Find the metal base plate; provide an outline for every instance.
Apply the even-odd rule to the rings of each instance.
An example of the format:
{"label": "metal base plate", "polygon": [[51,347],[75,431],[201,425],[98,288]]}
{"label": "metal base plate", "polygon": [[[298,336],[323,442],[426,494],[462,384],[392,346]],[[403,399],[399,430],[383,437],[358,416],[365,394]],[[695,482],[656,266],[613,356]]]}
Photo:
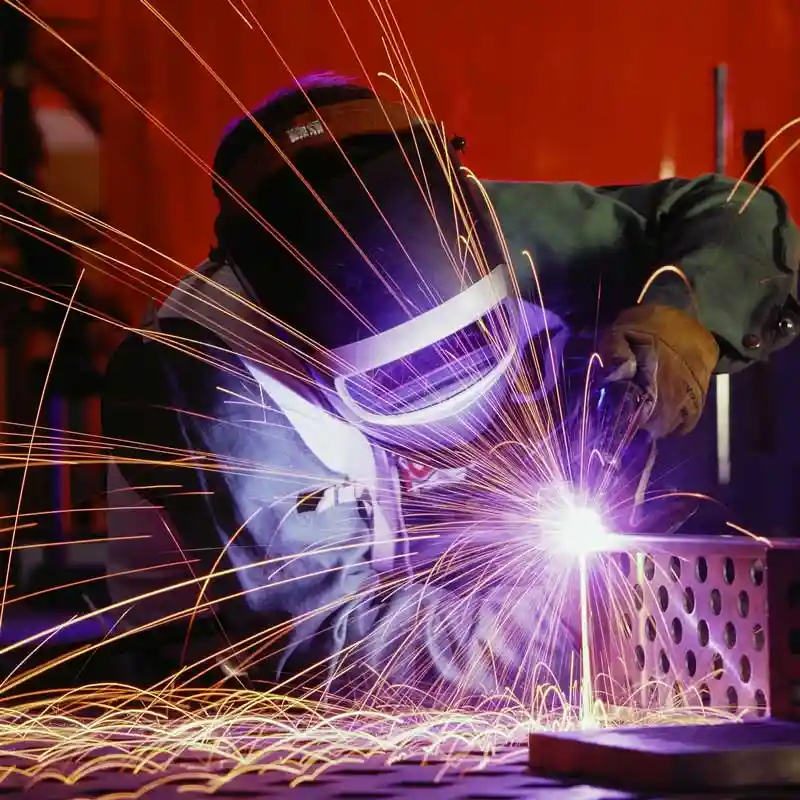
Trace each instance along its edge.
{"label": "metal base plate", "polygon": [[635,727],[561,733],[532,733],[529,738],[529,765],[536,774],[553,776],[648,792],[674,792],[800,786],[800,725],[767,720],[740,724],[662,726],[645,728]]}
{"label": "metal base plate", "polygon": [[[85,769],[93,759],[86,753],[84,763],[61,763],[55,772],[63,776],[74,775],[81,767],[85,775],[75,783],[54,776],[33,781],[30,776],[8,771],[0,781],[0,798],[18,800],[71,800],[107,797],[152,800],[186,800],[197,797],[218,800],[262,800],[266,798],[288,798],[292,800],[459,800],[565,800],[633,800],[635,795],[585,786],[565,786],[560,782],[531,775],[526,766],[525,747],[506,748],[489,758],[480,752],[423,759],[410,756],[388,764],[389,754],[364,759],[355,755],[320,772],[322,764],[304,763],[314,749],[296,760],[279,763],[266,758],[260,770],[254,762],[238,774],[233,761],[187,751],[168,763],[157,758],[149,760],[147,768],[135,772],[116,763],[105,769]],[[0,759],[0,770],[30,768],[30,760],[15,759],[8,750]],[[308,780],[293,782],[304,772]],[[25,742],[25,750],[31,749],[31,743]]]}

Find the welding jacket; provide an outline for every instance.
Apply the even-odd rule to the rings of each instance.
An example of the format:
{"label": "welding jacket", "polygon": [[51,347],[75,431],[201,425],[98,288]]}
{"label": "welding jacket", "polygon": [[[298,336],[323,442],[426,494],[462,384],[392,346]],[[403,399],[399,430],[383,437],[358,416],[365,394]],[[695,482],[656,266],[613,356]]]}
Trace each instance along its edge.
{"label": "welding jacket", "polygon": [[[230,660],[274,683],[293,679],[308,686],[311,674],[334,682],[337,691],[384,682],[414,684],[445,699],[509,687],[527,696],[537,667],[545,660],[562,686],[574,664],[574,623],[561,612],[563,597],[545,576],[509,575],[516,588],[509,594],[484,551],[473,559],[483,572],[464,576],[468,591],[460,591],[456,581],[432,580],[426,565],[453,535],[451,528],[432,542],[408,530],[405,499],[467,480],[469,471],[408,464],[373,445],[359,431],[336,418],[302,378],[303,368],[275,369],[274,347],[231,269],[209,263],[181,283],[139,332],[128,337],[111,360],[104,406],[104,434],[117,444],[109,474],[110,590],[128,628],[192,611],[216,620],[229,640],[246,643],[229,651]],[[672,263],[682,268],[693,287],[702,320],[724,344],[731,362],[747,363],[770,349],[769,307],[782,305],[796,285],[795,231],[777,194],[761,193],[741,217],[727,202],[730,182],[710,177],[692,181],[672,180],[646,186],[592,189],[581,184],[485,184],[503,225],[522,292],[537,300],[529,266],[518,251],[532,251],[546,305],[577,330],[595,324],[598,287],[602,287],[601,321],[634,303],[653,269]],[[686,285],[667,276],[653,285],[649,297],[685,307]],[[765,346],[756,352],[742,344],[748,331],[762,336]]]}
{"label": "welding jacket", "polygon": [[544,305],[576,330],[592,330],[612,321],[620,311],[635,304],[652,275],[662,267],[677,266],[686,280],[673,271],[663,271],[646,292],[645,302],[671,305],[697,315],[701,323],[717,338],[721,353],[717,372],[737,371],[755,361],[764,360],[781,344],[780,313],[797,314],[797,272],[800,259],[800,236],[781,195],[770,189],[761,189],[743,209],[754,187],[743,183],[732,196],[736,182],[723,176],[708,175],[692,180],[673,178],[650,184],[594,188],[578,183],[538,183],[488,182],[484,184],[501,224],[524,297],[540,298],[524,251],[529,251],[535,264]]}

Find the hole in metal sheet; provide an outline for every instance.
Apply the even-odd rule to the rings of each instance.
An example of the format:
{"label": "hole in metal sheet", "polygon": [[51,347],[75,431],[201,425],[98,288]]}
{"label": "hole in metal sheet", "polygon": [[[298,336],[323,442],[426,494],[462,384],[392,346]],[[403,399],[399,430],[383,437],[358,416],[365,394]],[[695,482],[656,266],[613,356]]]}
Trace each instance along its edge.
{"label": "hole in metal sheet", "polygon": [[669,570],[671,578],[675,581],[679,581],[681,574],[681,563],[679,558],[675,556],[671,556],[669,563]]}
{"label": "hole in metal sheet", "polygon": [[685,692],[683,684],[678,679],[673,683],[672,690],[672,702],[675,707],[681,707],[685,705]]}
{"label": "hole in metal sheet", "polygon": [[739,614],[742,618],[746,618],[748,616],[750,608],[750,602],[748,593],[743,590],[739,592],[737,605]]}
{"label": "hole in metal sheet", "polygon": [[702,583],[706,581],[708,574],[708,567],[707,560],[701,556],[696,559],[695,569],[697,580]]}
{"label": "hole in metal sheet", "polygon": [[751,564],[750,573],[752,583],[756,586],[761,586],[764,581],[764,572],[765,570],[763,562],[759,559],[755,559]]}
{"label": "hole in metal sheet", "polygon": [[644,600],[644,595],[642,587],[640,584],[636,583],[633,588],[634,590],[634,605],[636,610],[639,611],[642,609]]}
{"label": "hole in metal sheet", "polygon": [[655,572],[655,563],[651,555],[647,554],[644,559],[643,568],[644,574],[647,580],[652,580],[654,576]]}
{"label": "hole in metal sheet", "polygon": [[762,651],[765,645],[765,630],[761,624],[756,624],[753,628],[753,645],[756,651]]}
{"label": "hole in metal sheet", "polygon": [[735,713],[738,709],[738,694],[736,688],[733,686],[729,686],[726,692],[727,701],[728,705],[728,712]]}
{"label": "hole in metal sheet", "polygon": [[706,621],[701,619],[698,623],[697,628],[698,640],[701,646],[704,647],[708,646],[710,636],[709,627]]}
{"label": "hole in metal sheet", "polygon": [[697,667],[697,661],[695,653],[691,650],[688,650],[686,654],[686,667],[689,677],[693,677],[696,673]]}
{"label": "hole in metal sheet", "polygon": [[767,705],[765,693],[760,688],[754,692],[754,697],[756,705],[756,712],[757,716],[762,718],[766,715]]}
{"label": "hole in metal sheet", "polygon": [[634,649],[634,653],[637,665],[640,670],[643,670],[645,665],[645,651],[641,645],[637,645]]}
{"label": "hole in metal sheet", "polygon": [[654,617],[651,615],[647,617],[645,624],[645,633],[648,640],[652,642],[656,640],[657,632],[656,623]]}
{"label": "hole in metal sheet", "polygon": [[736,573],[735,570],[735,564],[732,558],[728,557],[723,559],[722,566],[722,575],[725,583],[729,585],[734,582]]}
{"label": "hole in metal sheet", "polygon": [[646,688],[648,705],[649,705],[658,700],[658,684],[655,677],[651,676],[647,680]]}
{"label": "hole in metal sheet", "polygon": [[683,633],[681,620],[675,616],[672,621],[671,626],[672,640],[677,644],[681,642]]}
{"label": "hole in metal sheet", "polygon": [[694,592],[692,588],[687,586],[684,590],[684,608],[686,613],[692,614],[695,608],[695,596]]}
{"label": "hole in metal sheet", "polygon": [[711,660],[711,667],[712,677],[716,680],[722,680],[724,669],[724,662],[720,653],[714,653]]}
{"label": "hole in metal sheet", "polygon": [[789,650],[794,655],[800,654],[800,629],[796,628],[789,629],[788,640]]}
{"label": "hole in metal sheet", "polygon": [[661,610],[663,613],[667,610],[669,603],[669,593],[667,587],[663,585],[660,585],[657,591],[658,603]]}
{"label": "hole in metal sheet", "polygon": [[706,683],[702,683],[698,688],[698,694],[700,702],[703,707],[708,707],[711,703],[711,692],[709,687]]}
{"label": "hole in metal sheet", "polygon": [[621,616],[620,622],[620,626],[623,634],[625,638],[631,638],[632,634],[633,627],[631,617],[627,612],[623,612]]}
{"label": "hole in metal sheet", "polygon": [[716,588],[711,591],[709,600],[711,612],[716,616],[720,615],[722,608],[722,599],[720,591]]}
{"label": "hole in metal sheet", "polygon": [[736,644],[737,637],[735,625],[730,620],[725,624],[724,631],[724,639],[726,646],[731,650]]}
{"label": "hole in metal sheet", "polygon": [[631,567],[631,563],[630,556],[626,553],[622,552],[619,556],[619,567],[624,577],[630,577]]}
{"label": "hole in metal sheet", "polygon": [[659,656],[659,666],[662,674],[667,674],[670,669],[670,663],[669,658],[665,650],[661,649]]}
{"label": "hole in metal sheet", "polygon": [[789,607],[793,609],[800,607],[800,582],[794,581],[790,583],[787,596]]}
{"label": "hole in metal sheet", "polygon": [[742,655],[740,661],[739,670],[741,679],[744,683],[748,683],[752,676],[752,668],[750,660],[746,655]]}

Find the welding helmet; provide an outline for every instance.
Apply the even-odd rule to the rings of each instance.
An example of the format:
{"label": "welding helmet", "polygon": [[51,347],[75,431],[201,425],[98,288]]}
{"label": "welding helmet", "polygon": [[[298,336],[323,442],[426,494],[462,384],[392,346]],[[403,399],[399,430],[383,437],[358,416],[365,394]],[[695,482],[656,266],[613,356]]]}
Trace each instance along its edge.
{"label": "welding helmet", "polygon": [[[249,194],[253,205],[278,235],[256,234],[228,229],[225,249],[250,293],[262,307],[282,320],[285,332],[304,351],[315,384],[333,410],[380,442],[398,447],[437,449],[473,440],[483,432],[508,390],[522,339],[523,318],[511,275],[481,193],[463,172],[456,149],[444,140],[437,127],[413,118],[404,107],[367,99],[317,109],[289,122],[280,141],[283,156],[290,154],[303,178],[281,164],[278,174]],[[319,159],[342,164],[320,178]],[[253,179],[253,172],[241,174],[239,184]],[[359,120],[355,132],[348,122],[348,114]]]}

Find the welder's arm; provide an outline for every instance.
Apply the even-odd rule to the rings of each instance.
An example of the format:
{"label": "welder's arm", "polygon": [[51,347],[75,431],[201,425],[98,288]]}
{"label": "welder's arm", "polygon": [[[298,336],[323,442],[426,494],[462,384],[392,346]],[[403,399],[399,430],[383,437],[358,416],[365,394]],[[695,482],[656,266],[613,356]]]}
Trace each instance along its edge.
{"label": "welder's arm", "polygon": [[672,179],[639,186],[600,188],[598,192],[632,209],[645,220],[648,255],[645,262],[648,279],[658,267],[675,266],[683,275],[664,270],[641,299],[644,304],[672,306],[696,318],[716,339],[720,347],[719,372],[741,369],[753,361],[766,359],[772,351],[786,343],[782,338],[793,333],[779,325],[784,312],[796,314],[798,262],[800,258],[800,234],[781,195],[767,187],[755,192],[752,185],[721,176],[706,175],[694,180]]}
{"label": "welder's arm", "polygon": [[[596,188],[577,183],[487,182],[483,185],[499,218],[523,297],[539,302],[539,292],[523,250],[530,251],[538,274],[544,305],[577,327],[611,322],[620,311],[636,304],[648,284],[644,302],[675,307],[693,315],[720,342],[723,370],[733,361],[749,362],[761,358],[774,346],[776,331],[769,326],[790,293],[796,297],[800,235],[780,194],[763,188],[743,207],[754,187],[742,183],[729,202],[736,181],[720,176],[708,175],[692,180],[676,178],[647,184]],[[665,271],[650,285],[655,272],[670,265],[682,271],[685,281],[675,271]],[[758,335],[761,347],[752,348],[751,332]]]}
{"label": "welder's arm", "polygon": [[781,323],[796,292],[798,250],[797,231],[779,194],[766,189],[755,193],[749,183],[736,187],[735,181],[719,176],[705,176],[694,181],[675,179],[644,186],[599,190],[644,214],[653,267],[674,267],[681,272],[665,269],[642,291],[641,304],[621,312],[607,328],[599,343],[611,380],[631,380],[642,387],[651,407],[644,426],[656,437],[692,431],[702,414],[712,373],[740,369],[755,360],[763,359],[783,343]]}
{"label": "welder's arm", "polygon": [[520,249],[529,249],[534,257],[545,304],[580,329],[599,322],[602,331],[601,348],[616,379],[639,381],[654,404],[650,427],[655,436],[692,429],[702,411],[711,372],[735,369],[766,355],[781,343],[777,320],[796,289],[797,232],[779,195],[767,190],[757,193],[743,213],[739,213],[753,187],[743,184],[729,203],[734,181],[718,176],[704,176],[695,180],[676,179],[641,185],[592,188],[581,184],[491,183],[485,185],[497,211],[512,254],[522,290],[532,296],[529,265],[519,258]]}

